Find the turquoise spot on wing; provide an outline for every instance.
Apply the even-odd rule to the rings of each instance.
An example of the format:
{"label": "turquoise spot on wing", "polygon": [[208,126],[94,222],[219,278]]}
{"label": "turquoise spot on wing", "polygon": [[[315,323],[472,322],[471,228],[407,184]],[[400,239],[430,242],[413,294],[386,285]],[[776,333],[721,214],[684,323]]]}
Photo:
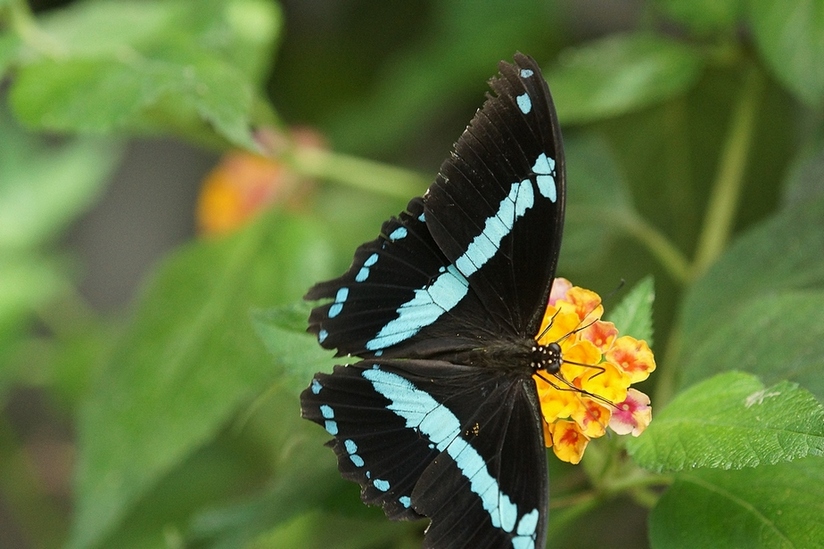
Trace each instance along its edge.
{"label": "turquoise spot on wing", "polygon": [[520,76],[523,78],[528,78],[532,76],[533,76],[534,72],[530,69],[521,69],[520,72]]}
{"label": "turquoise spot on wing", "polygon": [[399,227],[389,234],[388,239],[393,242],[402,239],[406,237],[408,233],[407,229],[404,227]]}
{"label": "turquoise spot on wing", "polygon": [[411,498],[408,496],[401,496],[398,500],[405,508],[409,508],[411,505]]}
{"label": "turquoise spot on wing", "polygon": [[554,175],[555,171],[555,159],[547,157],[545,153],[541,153],[536,159],[535,163],[532,168],[534,173],[537,174],[537,182],[539,193],[554,203],[557,199],[557,189]]}
{"label": "turquoise spot on wing", "polygon": [[377,489],[384,492],[388,491],[390,487],[390,483],[388,481],[381,479],[375,479],[371,482]]}
{"label": "turquoise spot on wing", "polygon": [[344,443],[345,448],[353,464],[357,467],[363,467],[365,462],[357,453],[358,448],[355,442],[350,439],[346,439]]}
{"label": "turquoise spot on wing", "polygon": [[349,292],[348,288],[344,287],[338,290],[336,294],[335,301],[329,310],[328,315],[329,318],[333,318],[340,314],[342,310],[344,303],[348,297]]}
{"label": "turquoise spot on wing", "polygon": [[522,94],[516,97],[516,101],[520,110],[523,114],[527,114],[531,111],[532,107],[531,99],[527,93]]}
{"label": "turquoise spot on wing", "polygon": [[365,281],[368,277],[370,273],[370,268],[377,262],[379,257],[377,253],[372,253],[367,259],[364,263],[363,267],[359,271],[354,280],[359,283]]}
{"label": "turquoise spot on wing", "polygon": [[322,386],[318,380],[317,379],[313,379],[311,385],[311,389],[312,393],[316,395],[320,393]]}

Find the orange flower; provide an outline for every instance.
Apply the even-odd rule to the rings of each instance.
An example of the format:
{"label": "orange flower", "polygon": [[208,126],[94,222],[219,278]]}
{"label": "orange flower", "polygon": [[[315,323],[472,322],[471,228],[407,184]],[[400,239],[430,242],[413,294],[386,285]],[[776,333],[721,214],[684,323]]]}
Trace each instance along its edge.
{"label": "orange flower", "polygon": [[551,429],[553,449],[557,457],[562,460],[574,464],[579,463],[582,457],[590,438],[583,434],[578,427],[577,423],[568,421],[557,421]]}
{"label": "orange flower", "polygon": [[278,150],[286,147],[285,140],[292,139],[296,145],[305,147],[320,146],[321,139],[312,131],[299,129],[291,132],[288,136],[269,131],[260,131],[256,137],[262,149],[268,151],[266,156],[238,150],[229,152],[222,157],[219,163],[204,179],[196,210],[196,215],[199,232],[208,235],[225,233],[240,226],[274,203],[298,202],[301,196],[300,191],[306,183],[282,161],[277,158]]}
{"label": "orange flower", "polygon": [[573,286],[569,281],[560,278],[555,280],[537,341],[542,345],[556,343],[560,346],[562,359],[559,373],[540,371],[534,374],[544,422],[544,431],[547,447],[551,447],[558,458],[571,463],[579,463],[590,439],[604,436],[607,426],[617,433],[639,435],[651,421],[651,410],[648,397],[639,391],[629,388],[630,384],[646,379],[655,366],[653,354],[646,342],[627,336],[618,337],[618,331],[612,323],[599,320],[603,312],[600,297],[592,291]]}

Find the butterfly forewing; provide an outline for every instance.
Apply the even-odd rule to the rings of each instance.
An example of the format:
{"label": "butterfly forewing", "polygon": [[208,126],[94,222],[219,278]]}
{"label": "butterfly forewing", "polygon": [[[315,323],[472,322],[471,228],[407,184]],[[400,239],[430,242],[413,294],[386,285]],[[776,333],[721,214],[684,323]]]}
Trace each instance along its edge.
{"label": "butterfly forewing", "polygon": [[516,65],[501,63],[501,76],[490,83],[498,95],[488,100],[474,118],[456,145],[454,154],[444,162],[437,179],[426,195],[428,227],[439,247],[469,281],[472,291],[478,295],[489,313],[521,336],[534,336],[539,326],[556,268],[562,230],[565,193],[564,168],[560,132],[548,89],[535,62],[519,54]]}

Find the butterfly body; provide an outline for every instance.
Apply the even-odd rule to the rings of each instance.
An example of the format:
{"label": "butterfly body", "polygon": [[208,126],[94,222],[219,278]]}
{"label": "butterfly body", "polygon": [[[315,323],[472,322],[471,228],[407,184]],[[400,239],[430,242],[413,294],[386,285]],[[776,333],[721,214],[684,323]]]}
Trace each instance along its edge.
{"label": "butterfly body", "polygon": [[318,374],[301,396],[302,415],[329,431],[342,475],[361,484],[363,501],[380,506],[391,519],[431,518],[423,546],[442,548],[532,549],[543,546],[546,533],[548,485],[543,427],[534,374],[557,372],[561,359],[558,344],[538,345],[536,341],[551,288],[560,247],[565,191],[564,168],[560,132],[549,92],[534,60],[516,53],[515,64],[501,63],[501,75],[490,83],[495,92],[473,118],[425,196],[412,199],[404,212],[384,223],[378,238],[359,247],[349,270],[340,277],[313,286],[306,298],[330,300],[312,310],[308,326],[324,347],[362,359],[358,363],[336,367],[331,374]]}

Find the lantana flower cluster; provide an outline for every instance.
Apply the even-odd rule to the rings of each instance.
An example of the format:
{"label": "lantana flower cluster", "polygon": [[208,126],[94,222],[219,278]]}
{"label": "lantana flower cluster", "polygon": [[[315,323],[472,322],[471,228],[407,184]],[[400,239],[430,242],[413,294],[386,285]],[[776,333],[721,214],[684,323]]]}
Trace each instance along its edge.
{"label": "lantana flower cluster", "polygon": [[538,339],[538,344],[547,345],[554,342],[560,344],[562,361],[559,372],[554,375],[542,371],[534,374],[543,415],[546,446],[552,448],[559,459],[575,464],[579,463],[589,441],[604,435],[607,427],[619,434],[640,435],[651,421],[650,398],[629,385],[645,380],[655,368],[654,356],[646,342],[629,336],[620,336],[613,323],[601,320],[603,309],[600,296],[589,290],[574,286],[567,279],[557,278],[554,283]]}

